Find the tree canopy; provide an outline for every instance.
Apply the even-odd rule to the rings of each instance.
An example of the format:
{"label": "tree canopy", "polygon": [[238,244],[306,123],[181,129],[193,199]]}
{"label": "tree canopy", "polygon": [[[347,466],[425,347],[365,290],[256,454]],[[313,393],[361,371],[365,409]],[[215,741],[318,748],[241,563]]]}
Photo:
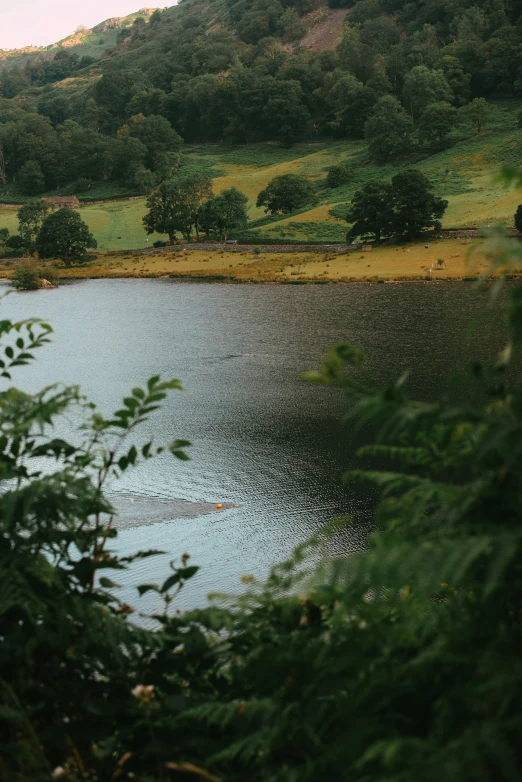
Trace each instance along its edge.
{"label": "tree canopy", "polygon": [[52,258],[61,259],[66,266],[70,266],[75,262],[81,262],[88,248],[97,248],[97,242],[90,232],[88,227],[77,212],[72,209],[65,208],[55,211],[46,217],[36,239],[36,246],[39,256],[43,259]]}
{"label": "tree canopy", "polygon": [[30,252],[34,252],[36,245],[36,240],[45,219],[50,209],[49,205],[41,200],[36,199],[30,201],[25,204],[18,210],[17,215],[19,226],[19,234],[23,239],[26,247]]}
{"label": "tree canopy", "polygon": [[[0,143],[4,148],[8,186],[20,196],[32,196],[65,186],[75,193],[84,178],[147,194],[175,171],[182,138],[189,143],[220,142],[244,143],[272,141],[287,145],[311,138],[367,138],[371,159],[381,164],[419,148],[437,148],[452,140],[447,130],[448,111],[430,136],[429,106],[447,104],[459,111],[461,137],[481,132],[502,111],[490,98],[522,96],[520,52],[522,41],[521,11],[517,3],[474,7],[466,0],[444,1],[438,14],[427,3],[403,5],[395,0],[357,0],[337,48],[318,52],[298,44],[316,7],[314,0],[227,0],[217,26],[210,6],[204,8],[198,0],[187,0],[155,16],[147,25],[141,18],[118,34],[115,46],[97,60],[61,49],[24,55],[21,66],[0,62]],[[330,0],[331,6],[346,6],[347,0]]]}
{"label": "tree canopy", "polygon": [[146,204],[149,211],[143,218],[143,223],[149,235],[155,232],[168,234],[170,241],[174,239],[178,230],[189,242],[194,228],[199,239],[199,211],[203,203],[212,196],[212,189],[210,177],[197,173],[180,173],[162,183],[148,196]]}
{"label": "tree canopy", "polygon": [[378,243],[381,239],[392,238],[400,238],[412,240],[427,228],[440,228],[440,220],[446,209],[449,202],[434,195],[429,180],[419,171],[411,169],[395,175],[390,183],[372,181],[355,193],[346,220],[353,225],[348,232],[348,238],[360,237],[364,239],[374,238]]}
{"label": "tree canopy", "polygon": [[246,206],[248,202],[248,197],[237,189],[233,187],[222,191],[219,195],[212,198],[202,204],[199,213],[199,222],[202,228],[208,233],[213,230],[217,231],[221,238],[227,239],[231,230],[245,228],[247,224],[247,217]]}
{"label": "tree canopy", "polygon": [[410,151],[412,147],[412,135],[414,128],[412,119],[397,99],[391,96],[383,96],[375,105],[371,114],[364,127],[365,135],[367,140],[370,157],[378,163],[385,163],[391,158]]}
{"label": "tree canopy", "polygon": [[302,207],[313,203],[315,197],[313,188],[311,184],[305,177],[294,174],[285,174],[273,178],[263,190],[258,194],[256,204],[259,207],[265,207],[265,212],[274,214],[281,213],[291,213]]}

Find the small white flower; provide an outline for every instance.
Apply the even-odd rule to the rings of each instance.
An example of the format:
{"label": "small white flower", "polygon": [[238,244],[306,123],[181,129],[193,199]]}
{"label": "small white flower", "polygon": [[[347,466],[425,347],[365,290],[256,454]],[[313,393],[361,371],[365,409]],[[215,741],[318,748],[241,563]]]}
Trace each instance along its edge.
{"label": "small white flower", "polygon": [[65,775],[66,773],[65,769],[61,766],[58,766],[53,770],[52,775],[53,779],[57,779]]}
{"label": "small white flower", "polygon": [[143,704],[148,704],[155,697],[154,690],[154,686],[150,685],[136,685],[131,692],[132,695]]}

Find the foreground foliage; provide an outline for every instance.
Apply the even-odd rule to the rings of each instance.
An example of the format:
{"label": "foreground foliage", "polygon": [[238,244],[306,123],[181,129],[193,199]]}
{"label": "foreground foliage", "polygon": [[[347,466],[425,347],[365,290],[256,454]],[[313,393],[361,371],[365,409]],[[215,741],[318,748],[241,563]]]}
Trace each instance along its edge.
{"label": "foreground foliage", "polygon": [[[511,338],[492,367],[473,365],[474,381],[486,398],[484,406],[410,402],[400,381],[379,391],[362,387],[350,374],[363,360],[362,352],[345,343],[334,348],[310,381],[341,387],[348,399],[347,417],[377,434],[362,455],[376,458],[385,468],[349,473],[347,480],[369,482],[382,492],[369,549],[355,556],[333,558],[311,545],[299,548],[292,560],[276,567],[265,584],[250,583],[244,596],[183,614],[174,613],[170,601],[196,571],[183,556],[164,585],[142,585],[140,593],[154,591],[165,608],[157,613],[158,632],[133,627],[127,618],[132,609],[118,602],[109,572],[130,566],[133,558],[118,558],[109,546],[116,533],[106,521],[112,510],[102,491],[108,474],[118,474],[157,452],[150,442],[139,450],[124,440],[179,383],[152,378],[145,389],[133,389],[120,410],[107,420],[85,402],[76,388],[51,387],[32,397],[10,387],[0,394],[2,492],[0,550],[0,777],[18,782],[50,779],[229,780],[340,780],[406,782],[413,780],[518,780],[522,773],[520,698],[522,693],[521,548],[522,391],[513,361],[522,346],[522,286],[512,286],[504,312]],[[49,339],[49,326],[34,321],[16,324],[1,322],[2,337],[9,342],[0,365],[4,379]],[[88,421],[80,446],[52,435],[51,424],[71,407],[83,410]],[[492,258],[514,249],[492,238]],[[184,441],[167,446],[176,457],[184,458]],[[342,534],[343,519],[332,531]]]}

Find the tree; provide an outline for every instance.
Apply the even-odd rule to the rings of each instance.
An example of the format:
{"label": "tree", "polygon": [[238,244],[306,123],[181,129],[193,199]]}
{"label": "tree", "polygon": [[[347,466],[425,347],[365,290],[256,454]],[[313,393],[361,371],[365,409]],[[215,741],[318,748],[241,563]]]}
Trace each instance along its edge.
{"label": "tree", "polygon": [[196,229],[196,235],[199,240],[199,230],[198,213],[202,203],[212,196],[211,179],[201,173],[181,173],[162,183],[147,198],[146,205],[149,211],[143,218],[143,223],[149,235],[155,232],[168,234],[171,241],[175,238],[176,232],[180,231],[189,242],[194,228]]}
{"label": "tree", "polygon": [[326,183],[329,188],[337,188],[349,182],[353,176],[353,169],[349,162],[345,162],[330,167],[326,179]]}
{"label": "tree", "polygon": [[20,256],[26,248],[24,239],[20,235],[16,234],[8,237],[5,242],[5,247],[12,251],[15,256]]}
{"label": "tree", "polygon": [[522,233],[522,204],[518,206],[514,216],[514,223],[517,230]]}
{"label": "tree", "polygon": [[428,179],[419,170],[408,170],[395,175],[392,179],[392,198],[393,208],[391,224],[391,235],[399,238],[414,239],[426,228],[440,229],[441,225],[439,221],[448,206],[448,202],[435,196],[432,191],[432,187]]}
{"label": "tree", "polygon": [[246,206],[248,202],[248,197],[244,194],[235,188],[230,188],[204,203],[200,210],[199,224],[206,230],[207,234],[210,230],[215,229],[219,230],[220,237],[226,241],[229,233],[233,229],[245,228],[247,224],[247,217]]}
{"label": "tree", "polygon": [[380,182],[369,182],[361,190],[356,192],[352,201],[350,210],[346,218],[347,222],[354,224],[347,234],[348,238],[360,237],[364,239],[374,238],[377,242],[385,238],[399,238],[414,239],[426,228],[440,228],[439,220],[443,215],[448,205],[447,201],[434,196],[429,180],[418,170],[408,170],[393,176],[391,184]]}
{"label": "tree", "polygon": [[368,148],[371,159],[378,163],[385,163],[391,158],[410,151],[412,146],[411,136],[414,128],[412,120],[396,98],[389,96],[384,96],[377,102],[371,115],[365,124],[365,136],[368,142]]}
{"label": "tree", "polygon": [[470,103],[464,106],[459,110],[464,119],[475,126],[477,135],[481,132],[485,124],[493,119],[494,113],[492,108],[484,98],[476,98]]}
{"label": "tree", "polygon": [[130,138],[139,140],[146,150],[145,167],[154,170],[161,170],[165,165],[165,156],[169,153],[176,153],[182,143],[182,139],[172,127],[169,121],[164,117],[156,115],[144,116],[140,114],[131,118],[128,123],[121,128],[118,133],[118,139],[123,140]]}
{"label": "tree", "polygon": [[294,174],[285,174],[273,178],[266,187],[258,195],[256,203],[257,207],[265,206],[265,212],[273,214],[282,213],[291,213],[300,208],[310,204],[314,201],[314,192],[311,184],[305,177]]}
{"label": "tree", "polygon": [[42,200],[32,200],[23,205],[18,211],[17,215],[19,226],[19,234],[23,239],[26,247],[32,252],[34,252],[36,239],[41,229],[43,223],[49,211],[49,205]]}
{"label": "tree", "polygon": [[353,225],[347,233],[347,239],[360,237],[364,240],[374,239],[377,243],[391,235],[392,211],[392,189],[390,184],[373,181],[365,184],[363,188],[355,193],[351,203],[351,207],[345,220]]}
{"label": "tree", "polygon": [[10,236],[10,232],[8,228],[0,228],[0,245],[5,245]]}
{"label": "tree", "polygon": [[34,195],[44,190],[45,182],[45,178],[40,163],[34,160],[28,160],[22,167],[19,174],[19,182],[22,190],[25,195]]}
{"label": "tree", "polygon": [[419,117],[429,104],[442,102],[451,102],[453,95],[442,70],[431,70],[423,65],[412,68],[406,75],[404,79],[403,96],[405,104],[414,118]]}
{"label": "tree", "polygon": [[429,104],[421,115],[419,123],[419,137],[422,142],[433,148],[442,149],[446,145],[449,135],[455,126],[457,113],[457,110],[448,103],[442,102]]}
{"label": "tree", "polygon": [[74,261],[81,262],[88,248],[97,248],[97,242],[90,232],[88,227],[77,212],[71,209],[65,208],[52,213],[46,217],[36,240],[36,248],[40,258],[57,258],[62,260],[67,267],[71,266]]}

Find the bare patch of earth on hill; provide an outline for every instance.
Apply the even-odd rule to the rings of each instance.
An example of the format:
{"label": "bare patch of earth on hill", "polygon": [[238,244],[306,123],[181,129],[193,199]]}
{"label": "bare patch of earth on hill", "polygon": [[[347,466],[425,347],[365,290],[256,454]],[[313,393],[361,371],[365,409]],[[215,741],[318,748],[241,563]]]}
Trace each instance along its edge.
{"label": "bare patch of earth on hill", "polygon": [[340,43],[343,33],[343,26],[344,20],[350,9],[346,8],[338,9],[325,9],[321,8],[305,17],[304,22],[310,24],[310,28],[306,34],[301,40],[301,45],[313,51],[322,51],[335,48]]}

